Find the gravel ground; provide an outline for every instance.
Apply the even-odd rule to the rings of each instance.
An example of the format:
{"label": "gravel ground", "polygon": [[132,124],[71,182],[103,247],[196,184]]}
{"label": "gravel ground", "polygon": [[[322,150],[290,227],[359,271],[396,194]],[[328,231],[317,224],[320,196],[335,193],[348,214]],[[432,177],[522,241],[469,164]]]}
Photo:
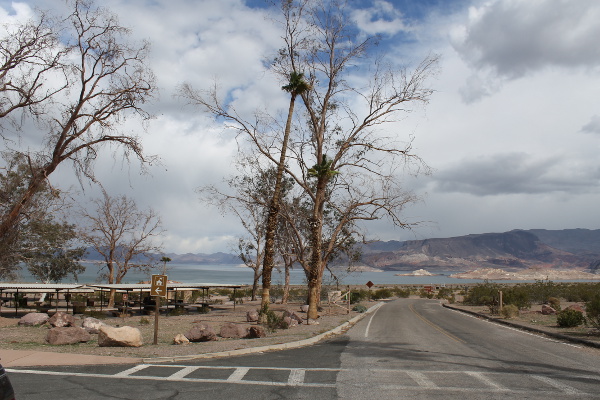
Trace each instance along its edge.
{"label": "gravel ground", "polygon": [[[578,327],[570,328],[558,327],[556,315],[543,315],[541,311],[542,305],[533,305],[529,310],[521,310],[519,316],[505,320],[517,324],[538,329],[547,332],[555,333],[600,343],[600,330],[583,325]],[[467,306],[460,303],[451,304],[452,307],[468,310],[495,319],[505,319],[499,315],[491,315],[488,307],[482,306]],[[574,303],[564,302],[561,307],[565,308],[572,304],[578,304],[584,308],[584,303]]]}
{"label": "gravel ground", "polygon": [[[49,329],[48,325],[33,327],[18,326],[19,317],[10,316],[10,312],[2,310],[4,317],[0,317],[0,348],[15,350],[29,350],[126,357],[144,357],[142,358],[193,355],[291,342],[308,338],[325,332],[344,323],[358,314],[352,311],[348,314],[345,310],[336,307],[326,308],[320,313],[319,324],[311,325],[302,324],[288,329],[280,329],[274,332],[267,332],[267,337],[258,339],[227,339],[219,337],[216,341],[178,345],[173,345],[173,338],[178,334],[185,334],[195,322],[203,322],[212,326],[218,334],[222,324],[229,322],[250,325],[246,320],[246,311],[259,309],[259,302],[248,302],[235,307],[230,304],[214,306],[213,310],[207,314],[193,313],[177,316],[166,316],[161,314],[158,325],[158,344],[154,346],[154,316],[108,317],[102,321],[113,326],[131,326],[141,330],[144,344],[141,348],[98,347],[97,335],[92,335],[91,342],[74,345],[51,346],[44,342]],[[270,308],[278,314],[287,309],[305,318],[307,314],[300,312],[300,304],[275,304]],[[370,303],[367,307],[376,303]]]}

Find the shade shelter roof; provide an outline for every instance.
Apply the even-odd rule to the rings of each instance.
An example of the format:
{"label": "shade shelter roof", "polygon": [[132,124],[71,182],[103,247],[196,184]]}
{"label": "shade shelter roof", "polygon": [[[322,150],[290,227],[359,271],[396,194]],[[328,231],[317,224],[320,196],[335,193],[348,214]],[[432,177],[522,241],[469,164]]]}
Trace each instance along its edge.
{"label": "shade shelter roof", "polygon": [[[222,288],[238,289],[247,285],[228,284],[212,283],[175,283],[167,282],[167,290],[192,290],[199,289]],[[151,287],[151,284],[90,284],[86,286],[98,290],[105,290],[138,291],[150,291]]]}
{"label": "shade shelter roof", "polygon": [[21,292],[34,293],[56,291],[81,292],[93,292],[94,289],[92,289],[83,284],[51,284],[29,283],[0,283],[0,291],[6,292],[23,291]]}

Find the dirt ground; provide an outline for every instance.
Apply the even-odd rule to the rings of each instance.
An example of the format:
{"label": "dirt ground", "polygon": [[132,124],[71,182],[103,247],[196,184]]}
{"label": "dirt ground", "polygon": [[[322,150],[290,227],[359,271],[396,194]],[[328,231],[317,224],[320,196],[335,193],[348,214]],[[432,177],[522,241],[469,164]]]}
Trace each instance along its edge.
{"label": "dirt ground", "polygon": [[[73,345],[52,346],[45,343],[45,338],[50,327],[46,324],[41,326],[32,327],[18,326],[19,319],[9,310],[3,310],[0,320],[0,348],[15,350],[32,350],[123,357],[140,357],[144,358],[191,355],[225,351],[283,343],[306,339],[325,332],[342,324],[360,313],[352,311],[348,314],[346,310],[339,307],[324,307],[317,324],[311,325],[303,324],[287,329],[279,329],[274,332],[267,332],[267,337],[256,339],[227,339],[218,337],[216,341],[196,343],[185,345],[173,345],[173,338],[178,334],[184,334],[197,322],[203,322],[212,326],[218,334],[221,326],[227,322],[248,325],[253,324],[246,322],[246,311],[257,310],[260,306],[258,301],[236,305],[235,310],[231,304],[214,306],[209,313],[203,314],[194,312],[186,315],[174,316],[160,315],[158,325],[158,344],[154,346],[154,316],[136,315],[129,317],[106,317],[101,321],[112,326],[130,326],[140,329],[144,344],[141,348],[98,347],[97,335],[93,335],[90,342]],[[300,311],[300,304],[291,303],[285,305],[275,304],[270,308],[277,313],[282,313],[284,309],[296,312],[300,316],[306,319],[306,314]],[[377,304],[372,301],[367,307]],[[75,316],[82,320],[85,316]]]}
{"label": "dirt ground", "polygon": [[[525,310],[521,310],[518,316],[505,320],[516,324],[541,330],[547,332],[555,333],[600,343],[600,330],[583,325],[577,327],[569,328],[559,327],[557,323],[557,319],[556,315],[543,315],[541,311],[543,305],[537,304],[533,304],[530,309]],[[491,315],[488,307],[482,306],[466,306],[461,303],[456,303],[451,305],[453,307],[467,310],[481,314],[494,319],[505,319],[499,315]],[[585,303],[577,303],[563,302],[561,305],[563,309],[573,304],[577,304],[585,309]]]}

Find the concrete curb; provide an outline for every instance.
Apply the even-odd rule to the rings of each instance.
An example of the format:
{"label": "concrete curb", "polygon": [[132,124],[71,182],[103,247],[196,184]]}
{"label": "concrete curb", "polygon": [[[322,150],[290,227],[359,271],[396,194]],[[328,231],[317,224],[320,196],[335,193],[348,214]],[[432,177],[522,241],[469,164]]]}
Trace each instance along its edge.
{"label": "concrete curb", "polygon": [[458,308],[443,303],[442,306],[453,310],[476,316],[498,324],[509,326],[513,328],[539,334],[561,340],[596,348],[600,348],[600,343],[552,332],[550,332],[504,320],[490,317],[489,316],[472,311]]}
{"label": "concrete curb", "polygon": [[291,349],[312,345],[320,341],[343,333],[366,316],[375,311],[385,303],[380,301],[363,313],[356,316],[344,323],[328,331],[310,338],[293,342],[285,343],[227,351],[201,354],[184,356],[145,358],[141,359],[145,363],[152,363],[173,362],[200,359],[218,358],[225,357],[245,355],[249,354]]}

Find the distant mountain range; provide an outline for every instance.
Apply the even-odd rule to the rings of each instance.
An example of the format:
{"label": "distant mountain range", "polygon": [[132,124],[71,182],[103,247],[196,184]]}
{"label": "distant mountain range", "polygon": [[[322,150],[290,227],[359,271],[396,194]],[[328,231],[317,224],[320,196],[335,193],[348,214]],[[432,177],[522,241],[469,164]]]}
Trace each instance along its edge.
{"label": "distant mountain range", "polygon": [[[435,270],[462,271],[478,268],[502,268],[506,270],[516,270],[528,268],[548,268],[589,270],[596,273],[600,271],[600,230],[576,229],[554,230],[533,229],[531,230],[517,230],[501,233],[474,234],[458,237],[403,241],[378,241],[363,245],[362,264],[371,267],[386,270],[410,271],[423,268]],[[170,258],[172,263],[187,264],[238,264],[242,262],[236,255],[219,252],[212,254],[181,254],[169,253],[164,255]],[[100,260],[99,254],[89,250],[87,260]]]}
{"label": "distant mountain range", "polygon": [[573,229],[565,230],[515,230],[503,233],[487,233],[448,238],[424,239],[426,240],[378,242],[364,247],[363,262],[369,266],[386,270],[440,269],[449,271],[468,270],[476,268],[501,268],[505,269],[546,268],[576,269],[597,271],[600,266],[600,230]]}

